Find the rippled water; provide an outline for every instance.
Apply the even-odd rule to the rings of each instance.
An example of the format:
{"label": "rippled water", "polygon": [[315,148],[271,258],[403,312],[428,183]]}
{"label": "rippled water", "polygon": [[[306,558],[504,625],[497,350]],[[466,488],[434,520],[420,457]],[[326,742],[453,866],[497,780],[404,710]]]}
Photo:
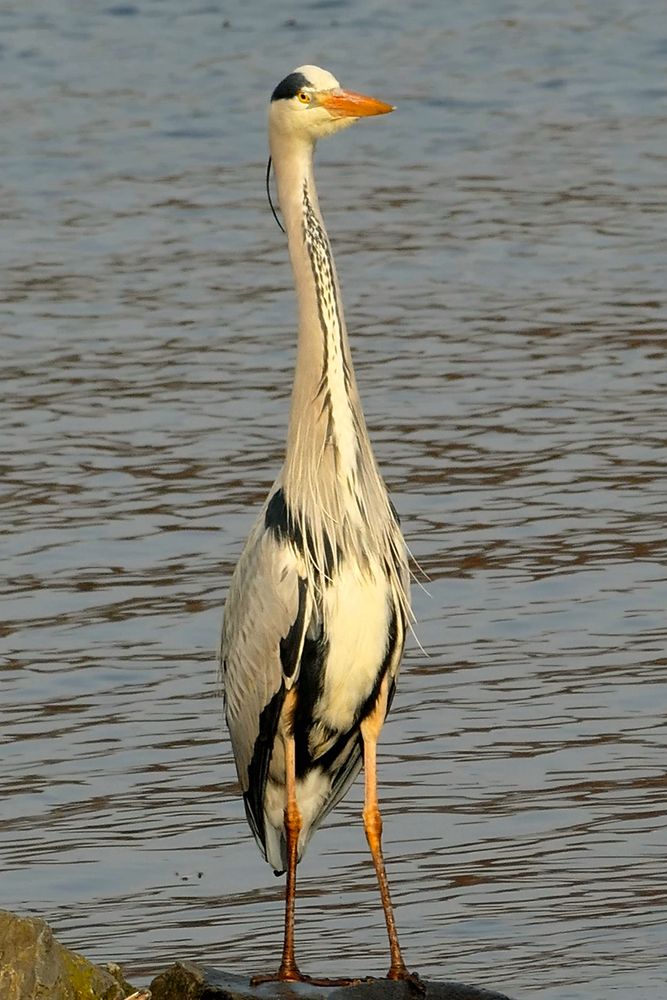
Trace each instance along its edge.
{"label": "rippled water", "polygon": [[[416,558],[430,580],[413,592],[422,652],[413,640],[382,746],[381,778],[388,863],[406,955],[422,975],[467,980],[549,1000],[662,996],[667,975],[666,560],[667,329],[664,246],[667,218],[667,19],[661,3],[471,2],[464,5],[328,2],[301,5],[53,2],[12,2],[0,9],[3,162],[2,321],[2,667],[0,811],[1,906],[46,917],[64,941],[96,960],[120,959],[139,983],[179,956],[250,972],[275,966],[279,950],[283,884],[260,859],[245,824],[216,693],[214,655],[225,588],[252,518],[281,461],[294,350],[294,308],[285,247],[264,200],[265,100],[279,77],[304,60],[326,65],[346,84],[393,100],[400,110],[321,145],[318,180],[343,283],[358,375],[373,440]],[[314,840],[302,866],[297,934],[303,967],[322,973],[384,971],[387,960],[382,919],[360,822],[357,786]]]}

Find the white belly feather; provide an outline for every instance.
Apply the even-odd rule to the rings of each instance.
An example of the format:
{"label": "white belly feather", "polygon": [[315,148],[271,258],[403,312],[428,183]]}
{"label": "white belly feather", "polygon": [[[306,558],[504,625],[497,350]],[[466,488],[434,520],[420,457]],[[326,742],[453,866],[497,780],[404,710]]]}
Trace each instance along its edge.
{"label": "white belly feather", "polygon": [[315,707],[315,712],[329,728],[343,733],[350,729],[359,708],[371,694],[386,652],[390,614],[388,582],[378,571],[373,578],[368,574],[361,574],[357,567],[344,565],[336,576],[334,585],[328,589],[325,599],[325,620],[329,645],[322,697]]}

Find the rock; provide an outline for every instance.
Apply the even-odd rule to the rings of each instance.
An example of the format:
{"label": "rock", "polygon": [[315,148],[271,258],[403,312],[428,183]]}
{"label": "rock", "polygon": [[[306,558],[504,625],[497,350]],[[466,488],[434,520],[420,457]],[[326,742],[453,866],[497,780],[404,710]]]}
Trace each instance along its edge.
{"label": "rock", "polygon": [[424,992],[406,982],[397,982],[384,979],[375,979],[344,987],[326,987],[300,983],[265,983],[256,987],[250,986],[248,979],[220,970],[184,962],[173,965],[151,983],[152,1000],[269,1000],[273,997],[283,1000],[422,1000],[510,1000],[505,995],[453,982],[441,982],[423,981]]}
{"label": "rock", "polygon": [[0,1000],[138,1000],[166,1000],[311,1000],[510,1000],[505,995],[457,983],[423,981],[418,985],[381,979],[369,979],[350,986],[320,986],[304,983],[265,983],[253,988],[248,979],[225,971],[184,962],[175,964],[153,980],[150,991],[140,991],[129,996],[133,989],[124,980],[118,966],[99,967],[67,949],[55,940],[49,926],[39,918],[22,918],[0,910]]}
{"label": "rock", "polygon": [[0,997],[4,1000],[121,1000],[133,991],[125,981],[117,966],[108,971],[89,962],[81,956],[67,949],[55,940],[49,926],[40,918],[23,918],[5,911],[0,911]]}

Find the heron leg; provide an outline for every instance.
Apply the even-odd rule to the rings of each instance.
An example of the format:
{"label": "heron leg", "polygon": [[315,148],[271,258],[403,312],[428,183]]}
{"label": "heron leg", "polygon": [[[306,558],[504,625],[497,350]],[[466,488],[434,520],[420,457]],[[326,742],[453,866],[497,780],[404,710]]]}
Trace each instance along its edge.
{"label": "heron leg", "polygon": [[285,740],[286,800],[284,818],[287,846],[287,867],[284,938],[282,958],[277,977],[286,980],[298,980],[303,978],[296,963],[294,951],[294,932],[296,889],[296,872],[298,856],[298,841],[302,823],[296,797],[296,765],[294,736],[291,731]]}
{"label": "heron leg", "polygon": [[285,707],[287,711],[286,722],[286,730],[283,740],[285,759],[286,802],[284,812],[284,821],[287,849],[287,878],[286,883],[284,937],[282,957],[278,972],[271,974],[254,976],[251,980],[251,985],[258,985],[265,982],[276,981],[303,981],[308,979],[300,971],[295,960],[294,939],[295,906],[296,894],[296,871],[298,856],[298,841],[302,823],[296,797],[296,767],[295,740],[292,728],[291,712],[294,700],[293,696],[287,696]]}
{"label": "heron leg", "polygon": [[363,814],[364,828],[376,871],[386,923],[390,949],[391,963],[388,975],[388,979],[407,979],[411,980],[415,978],[408,970],[404,962],[400,948],[381,845],[382,829],[382,820],[378,803],[377,786],[376,753],[377,742],[387,712],[388,680],[386,674],[381,685],[377,701],[373,709],[360,725],[364,749],[365,800]]}
{"label": "heron leg", "polygon": [[296,771],[294,734],[290,731],[285,738],[286,802],[284,814],[287,848],[287,881],[286,886],[284,939],[281,963],[277,972],[266,975],[258,975],[251,978],[251,985],[280,981],[309,983],[314,985],[331,987],[352,985],[360,982],[359,978],[317,978],[305,975],[299,969],[295,959],[294,934],[296,887],[296,872],[298,856],[298,841],[302,823],[296,797]]}

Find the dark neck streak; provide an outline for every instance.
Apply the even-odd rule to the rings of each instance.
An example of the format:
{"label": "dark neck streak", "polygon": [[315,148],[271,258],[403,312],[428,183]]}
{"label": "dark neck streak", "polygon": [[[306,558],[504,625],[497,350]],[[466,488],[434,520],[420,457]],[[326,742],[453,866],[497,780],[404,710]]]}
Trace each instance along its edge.
{"label": "dark neck streak", "polygon": [[352,458],[349,431],[345,442],[346,429],[357,424],[351,398],[353,383],[351,364],[335,271],[329,240],[310,199],[308,180],[303,181],[303,236],[311,267],[315,287],[318,315],[322,339],[322,369],[318,387],[318,395],[322,400],[322,413],[327,412],[327,439],[334,449],[334,458],[338,467],[341,451],[345,452],[348,461]]}
{"label": "dark neck streak", "polygon": [[322,384],[325,384],[329,358],[329,338],[334,331],[337,335],[338,345],[343,362],[345,388],[349,394],[350,388],[350,367],[346,344],[343,338],[343,323],[329,240],[319,221],[310,201],[307,181],[304,179],[303,194],[304,222],[304,238],[311,264],[316,290],[318,310],[324,345]]}

